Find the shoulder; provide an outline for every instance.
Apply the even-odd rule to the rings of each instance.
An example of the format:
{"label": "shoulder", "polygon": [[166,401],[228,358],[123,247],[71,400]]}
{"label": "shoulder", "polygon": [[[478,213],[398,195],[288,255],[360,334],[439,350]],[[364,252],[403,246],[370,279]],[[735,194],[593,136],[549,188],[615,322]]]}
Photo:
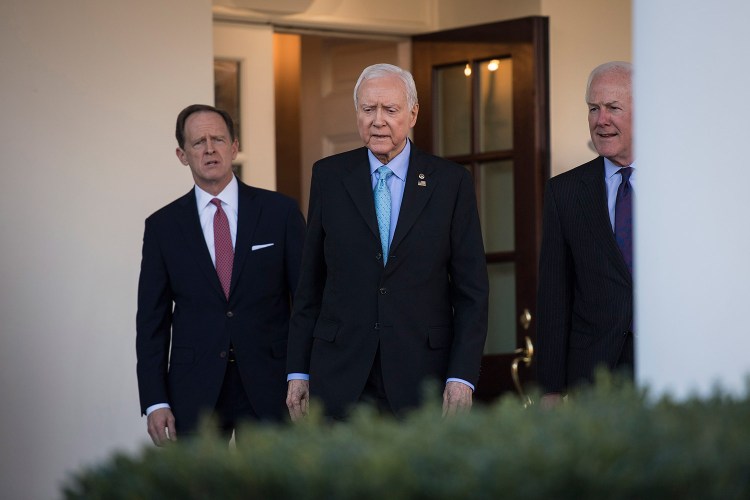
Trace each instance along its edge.
{"label": "shoulder", "polygon": [[157,210],[147,217],[146,222],[157,223],[161,221],[166,221],[172,218],[177,217],[191,207],[195,208],[196,204],[195,199],[195,194],[193,188],[189,192],[177,199]]}
{"label": "shoulder", "polygon": [[603,181],[603,175],[604,163],[602,157],[598,157],[590,161],[549,179],[548,183],[551,188],[556,188],[575,185],[583,179],[600,175]]}
{"label": "shoulder", "polygon": [[367,148],[361,147],[356,149],[332,155],[321,159],[315,162],[313,169],[313,174],[330,174],[347,171],[354,165],[362,163],[368,163]]}
{"label": "shoulder", "polygon": [[268,207],[288,210],[297,208],[297,202],[287,195],[274,191],[247,185],[238,180],[239,190],[239,197],[242,199],[251,199],[256,202]]}

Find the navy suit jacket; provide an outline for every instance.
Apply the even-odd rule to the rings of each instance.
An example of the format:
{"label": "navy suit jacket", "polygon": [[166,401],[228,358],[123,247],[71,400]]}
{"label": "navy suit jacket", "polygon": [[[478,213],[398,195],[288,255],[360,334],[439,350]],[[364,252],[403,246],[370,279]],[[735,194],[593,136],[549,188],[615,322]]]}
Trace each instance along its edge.
{"label": "navy suit jacket", "polygon": [[431,378],[444,385],[446,377],[457,377],[476,384],[487,330],[488,277],[472,176],[464,167],[425,153],[412,145],[403,200],[386,267],[383,266],[367,149],[357,149],[320,160],[313,169],[303,265],[290,328],[288,372],[310,373],[310,395],[323,401],[327,415],[343,416],[362,394],[379,347],[385,392],[396,414],[420,403],[424,381]]}
{"label": "navy suit jacket", "polygon": [[580,383],[592,381],[597,366],[614,369],[632,325],[633,313],[633,288],[632,277],[616,243],[608,214],[603,157],[598,158],[547,181],[544,202],[543,237],[540,258],[538,300],[537,353],[537,372],[539,384],[544,392],[562,392]]}
{"label": "navy suit jacket", "polygon": [[[238,182],[238,219],[234,261],[229,300],[224,295],[200,225],[194,190],[154,213],[146,220],[138,295],[137,330],[137,370],[141,411],[156,403],[169,403],[175,416],[178,431],[193,431],[201,417],[214,409],[227,367],[227,354],[231,343],[234,349],[243,384],[255,412],[262,419],[280,420],[286,413],[285,401],[286,389],[285,365],[291,300],[297,284],[304,234],[304,220],[295,202],[281,194],[248,186]],[[254,245],[269,245],[273,245],[253,250]]]}

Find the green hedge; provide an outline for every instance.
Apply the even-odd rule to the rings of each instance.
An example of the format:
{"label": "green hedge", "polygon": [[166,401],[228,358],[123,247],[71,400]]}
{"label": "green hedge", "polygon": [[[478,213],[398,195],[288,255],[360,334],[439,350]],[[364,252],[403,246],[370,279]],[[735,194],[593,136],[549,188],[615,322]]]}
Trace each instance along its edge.
{"label": "green hedge", "polygon": [[548,412],[535,405],[523,409],[516,398],[508,397],[489,407],[475,406],[470,414],[447,420],[441,419],[439,407],[426,406],[401,423],[378,417],[366,410],[357,412],[350,423],[329,425],[316,416],[297,426],[249,427],[249,445],[234,451],[209,432],[200,438],[163,449],[148,446],[135,456],[119,454],[70,478],[64,488],[66,498],[137,499],[168,498],[234,499],[455,499],[459,498],[566,499],[719,499],[750,498],[750,397],[733,398],[716,390],[712,397],[679,402],[665,398],[655,401],[644,392],[602,377],[594,388],[574,394],[563,406]]}

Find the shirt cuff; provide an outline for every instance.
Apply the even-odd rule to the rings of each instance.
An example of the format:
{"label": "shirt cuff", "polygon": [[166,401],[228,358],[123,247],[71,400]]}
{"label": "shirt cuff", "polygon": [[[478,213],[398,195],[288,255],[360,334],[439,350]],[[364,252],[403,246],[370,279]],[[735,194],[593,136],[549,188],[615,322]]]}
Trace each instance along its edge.
{"label": "shirt cuff", "polygon": [[302,380],[309,381],[309,374],[299,373],[289,373],[287,377],[287,381],[296,380]]}
{"label": "shirt cuff", "polygon": [[462,383],[470,387],[472,391],[472,393],[475,389],[475,386],[468,382],[462,379],[458,378],[448,378],[446,382],[446,384],[449,382],[457,382]]}
{"label": "shirt cuff", "polygon": [[146,416],[150,415],[153,411],[164,408],[171,408],[169,404],[165,403],[158,403],[160,404],[156,404],[149,406],[146,410]]}

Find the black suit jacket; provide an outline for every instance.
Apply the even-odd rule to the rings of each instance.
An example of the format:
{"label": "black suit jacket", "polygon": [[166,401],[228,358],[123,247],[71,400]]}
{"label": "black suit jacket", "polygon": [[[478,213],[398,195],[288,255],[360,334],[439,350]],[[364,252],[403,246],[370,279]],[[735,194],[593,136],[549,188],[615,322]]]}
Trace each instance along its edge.
{"label": "black suit jacket", "polygon": [[447,376],[477,382],[487,328],[488,278],[472,177],[464,167],[425,153],[412,146],[404,195],[386,268],[383,264],[367,151],[364,147],[320,160],[313,168],[308,223],[300,284],[297,291],[290,329],[288,371],[309,373],[311,396],[322,400],[329,415],[342,417],[361,395],[379,347],[385,392],[395,413],[419,404],[423,380],[434,379],[443,384]]}
{"label": "black suit jacket", "polygon": [[[178,431],[192,431],[203,414],[214,409],[226,370],[228,348],[233,344],[244,387],[255,412],[262,419],[281,419],[286,413],[285,401],[286,389],[285,363],[291,298],[297,285],[304,234],[304,221],[294,201],[280,194],[248,186],[239,181],[238,198],[238,220],[234,262],[229,299],[225,298],[200,225],[194,190],[153,214],[146,220],[138,295],[137,330],[137,369],[141,411],[156,403],[165,402],[171,405]],[[273,244],[253,251],[251,246]]]}
{"label": "black suit jacket", "polygon": [[568,388],[583,382],[592,381],[595,370],[600,364],[614,369],[632,325],[633,311],[633,293],[632,278],[615,240],[608,213],[603,158],[599,157],[579,167],[550,179],[547,183],[544,202],[543,238],[540,259],[538,301],[537,358],[538,380],[544,392],[563,392]]}

